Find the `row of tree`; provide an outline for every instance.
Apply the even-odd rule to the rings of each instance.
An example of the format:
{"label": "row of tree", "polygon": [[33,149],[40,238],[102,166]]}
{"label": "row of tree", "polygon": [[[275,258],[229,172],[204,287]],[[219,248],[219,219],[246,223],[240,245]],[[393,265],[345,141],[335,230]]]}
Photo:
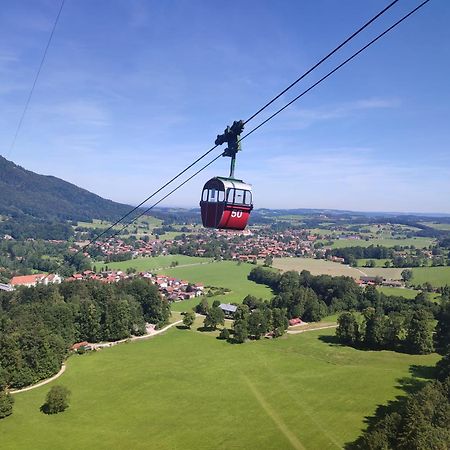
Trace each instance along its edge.
{"label": "row of tree", "polygon": [[382,310],[371,307],[363,311],[362,315],[351,312],[343,312],[338,319],[338,326],[336,330],[336,336],[341,343],[348,345],[375,350],[384,349],[402,351],[418,354],[426,354],[434,351],[433,338],[433,331],[434,327],[429,313],[423,310],[418,310],[406,315],[399,312],[391,312],[386,316]]}

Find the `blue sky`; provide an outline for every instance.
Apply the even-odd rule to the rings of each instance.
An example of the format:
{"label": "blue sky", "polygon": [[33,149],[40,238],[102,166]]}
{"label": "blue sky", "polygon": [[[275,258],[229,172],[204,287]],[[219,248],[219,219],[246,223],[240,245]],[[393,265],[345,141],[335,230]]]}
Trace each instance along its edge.
{"label": "blue sky", "polygon": [[[112,200],[136,204],[213,145],[214,139],[231,122],[249,116],[389,2],[372,0],[258,1],[221,1],[67,0],[15,147],[9,151],[13,136],[59,6],[59,0],[3,1],[0,13],[0,154],[35,172],[55,175]],[[253,184],[256,207],[299,208],[325,208],[380,211],[450,212],[450,91],[449,87],[450,51],[450,1],[434,0],[369,50],[243,142],[243,152],[239,154],[236,176]],[[375,25],[276,103],[275,107],[247,124],[249,130],[414,6],[420,1],[402,0]],[[228,174],[228,159],[223,158],[165,202],[165,206],[197,206],[202,184],[211,176]]]}

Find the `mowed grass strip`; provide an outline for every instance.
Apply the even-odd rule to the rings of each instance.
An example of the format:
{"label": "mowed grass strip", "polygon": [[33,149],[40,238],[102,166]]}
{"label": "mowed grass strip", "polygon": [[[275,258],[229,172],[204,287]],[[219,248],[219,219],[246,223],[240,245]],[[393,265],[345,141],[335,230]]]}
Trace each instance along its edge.
{"label": "mowed grass strip", "polygon": [[[315,331],[271,341],[264,340],[240,345],[231,345],[193,331],[172,329],[165,335],[144,341],[120,345],[94,353],[69,358],[65,374],[57,381],[32,391],[15,395],[14,414],[0,422],[0,437],[3,448],[26,449],[130,449],[289,449],[294,448],[317,449],[335,449],[356,438],[365,426],[364,418],[373,414],[378,406],[404,393],[398,387],[400,379],[410,376],[411,365],[431,366],[439,359],[435,355],[415,356],[384,351],[380,352],[363,351],[327,344],[319,336],[331,336],[335,330]],[[39,411],[48,390],[54,384],[66,385],[72,392],[69,410],[48,417]]]}

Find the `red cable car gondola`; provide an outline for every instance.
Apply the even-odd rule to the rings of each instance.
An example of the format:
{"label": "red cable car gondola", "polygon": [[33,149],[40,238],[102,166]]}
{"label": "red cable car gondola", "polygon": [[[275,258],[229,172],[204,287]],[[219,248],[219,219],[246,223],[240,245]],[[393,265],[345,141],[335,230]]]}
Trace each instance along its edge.
{"label": "red cable car gondola", "polygon": [[235,121],[231,127],[227,127],[223,134],[218,136],[215,142],[216,146],[228,142],[228,148],[224,151],[223,156],[231,157],[230,175],[228,178],[222,177],[215,177],[209,180],[204,186],[200,203],[203,226],[210,228],[239,230],[243,230],[246,226],[253,208],[252,201],[252,190],[251,185],[247,184],[240,180],[234,178],[234,173],[236,154],[241,148],[240,143],[240,135],[244,127],[244,121]]}
{"label": "red cable car gondola", "polygon": [[253,208],[252,199],[251,185],[245,183],[241,180],[231,178],[215,177],[207,182],[204,186],[200,203],[203,226],[210,228],[244,230],[250,217],[250,213]]}

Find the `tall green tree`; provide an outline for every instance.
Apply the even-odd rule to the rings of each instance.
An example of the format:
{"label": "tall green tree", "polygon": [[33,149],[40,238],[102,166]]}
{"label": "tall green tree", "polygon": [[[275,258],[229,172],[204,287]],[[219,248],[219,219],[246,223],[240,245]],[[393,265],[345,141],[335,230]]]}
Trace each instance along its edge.
{"label": "tall green tree", "polygon": [[336,335],[340,342],[346,344],[353,345],[357,343],[359,339],[359,326],[355,314],[351,312],[343,312],[338,318],[338,325],[336,329]]}
{"label": "tall green tree", "polygon": [[380,311],[373,308],[368,308],[363,312],[365,319],[365,328],[364,343],[370,348],[377,349],[382,348],[385,344],[385,337],[386,333],[385,328],[385,316]]}
{"label": "tall green tree", "polygon": [[46,397],[45,403],[40,409],[47,414],[55,414],[63,411],[67,409],[69,405],[69,401],[70,393],[69,389],[64,386],[56,385],[57,386],[52,386]]}
{"label": "tall green tree", "polygon": [[416,310],[413,314],[407,330],[406,342],[405,343],[406,347],[411,353],[418,354],[426,354],[430,353],[434,350],[433,341],[433,327],[429,316],[427,312],[423,310]]}
{"label": "tall green tree", "polygon": [[192,311],[188,311],[184,313],[183,318],[183,325],[189,328],[191,327],[195,320],[195,313]]}
{"label": "tall green tree", "polygon": [[204,321],[204,325],[206,328],[210,328],[214,330],[217,328],[217,325],[224,325],[224,313],[221,308],[217,307],[212,307],[208,312],[205,317]]}
{"label": "tall green tree", "polygon": [[436,328],[435,341],[437,351],[443,354],[450,351],[450,301],[448,300],[443,302],[442,302],[440,311],[437,317],[438,321]]}
{"label": "tall green tree", "polygon": [[0,389],[0,419],[4,418],[12,414],[13,410],[13,408],[14,400],[12,396],[6,389],[2,389],[1,391]]}

